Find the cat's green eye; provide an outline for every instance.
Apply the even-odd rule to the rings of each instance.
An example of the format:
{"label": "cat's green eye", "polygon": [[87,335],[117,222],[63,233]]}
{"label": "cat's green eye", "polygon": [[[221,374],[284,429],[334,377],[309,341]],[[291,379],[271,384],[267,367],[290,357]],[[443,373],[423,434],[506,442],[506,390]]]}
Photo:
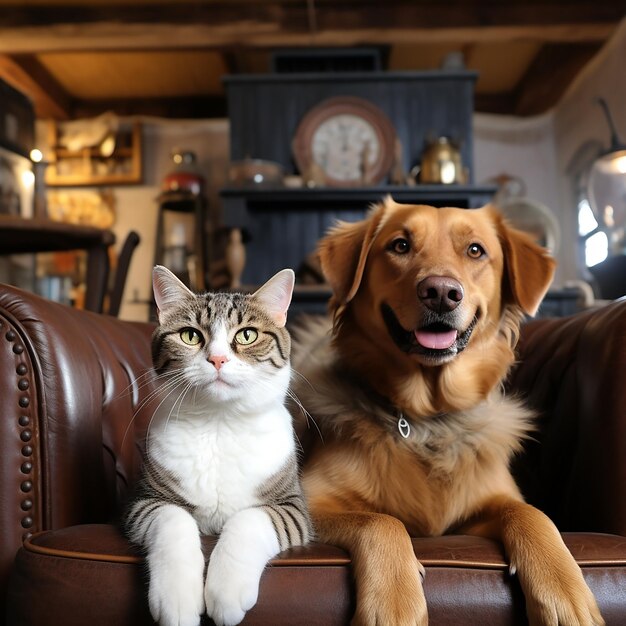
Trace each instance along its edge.
{"label": "cat's green eye", "polygon": [[241,330],[236,333],[235,338],[236,342],[242,345],[249,345],[255,342],[258,337],[258,333],[255,329],[251,328],[246,328]]}
{"label": "cat's green eye", "polygon": [[180,331],[180,337],[183,342],[184,343],[191,346],[199,345],[203,341],[203,337],[200,332],[192,328],[185,328]]}

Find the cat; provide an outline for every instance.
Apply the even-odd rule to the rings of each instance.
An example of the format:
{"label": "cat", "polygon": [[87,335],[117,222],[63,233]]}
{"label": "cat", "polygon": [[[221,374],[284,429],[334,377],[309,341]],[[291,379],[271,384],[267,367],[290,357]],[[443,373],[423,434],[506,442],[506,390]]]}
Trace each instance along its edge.
{"label": "cat", "polygon": [[[257,600],[260,577],[268,560],[291,546],[304,545],[312,538],[313,530],[300,485],[292,420],[284,405],[290,379],[290,337],[285,325],[294,285],[294,271],[283,269],[253,294],[225,293],[194,294],[165,267],[154,267],[153,285],[159,323],[152,337],[152,358],[160,389],[159,404],[149,426],[143,467],[136,494],[124,513],[123,525],[127,537],[145,551],[149,574],[148,604],[153,618],[163,626],[197,626],[204,611],[218,625],[238,624]],[[200,535],[221,534],[209,559],[206,577]]]}

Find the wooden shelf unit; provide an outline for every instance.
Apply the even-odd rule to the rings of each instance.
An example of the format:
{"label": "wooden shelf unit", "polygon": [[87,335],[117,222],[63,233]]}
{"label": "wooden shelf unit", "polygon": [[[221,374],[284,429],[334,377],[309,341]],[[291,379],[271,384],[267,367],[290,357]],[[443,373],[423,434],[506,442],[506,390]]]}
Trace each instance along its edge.
{"label": "wooden shelf unit", "polygon": [[[116,132],[116,146],[110,157],[103,156],[98,147],[88,147],[78,151],[72,151],[58,145],[58,125],[51,121],[49,129],[49,142],[52,149],[53,158],[46,169],[46,184],[52,187],[67,186],[88,186],[138,184],[142,182],[142,142],[141,123],[133,122],[131,126],[123,127]],[[75,161],[75,171],[69,172],[60,171],[66,161]],[[110,170],[102,172],[97,171],[100,164],[104,164],[104,169]]]}

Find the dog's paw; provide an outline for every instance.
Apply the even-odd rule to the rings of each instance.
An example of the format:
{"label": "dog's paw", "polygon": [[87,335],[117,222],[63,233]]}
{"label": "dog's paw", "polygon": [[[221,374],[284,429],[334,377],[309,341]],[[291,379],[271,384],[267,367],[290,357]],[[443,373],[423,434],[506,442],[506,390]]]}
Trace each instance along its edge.
{"label": "dog's paw", "polygon": [[391,579],[388,572],[381,571],[379,580],[362,581],[362,588],[357,601],[357,608],[350,626],[379,626],[383,624],[398,626],[428,626],[428,614],[422,584],[424,576],[424,567],[414,558],[402,567],[395,568]]}
{"label": "dog's paw", "polygon": [[254,606],[258,598],[259,576],[246,563],[228,558],[223,552],[216,555],[214,551],[209,564],[205,585],[204,592],[207,615],[214,621],[217,626],[233,626],[240,623],[248,610]]}
{"label": "dog's paw", "polygon": [[203,582],[203,570],[204,562],[201,552],[196,563],[185,563],[181,561],[170,565],[154,569],[150,572],[149,595],[149,606],[152,617],[161,626],[198,626],[200,622],[200,617],[204,611]]}
{"label": "dog's paw", "polygon": [[568,554],[567,564],[562,561],[558,564],[544,562],[532,572],[519,571],[520,582],[525,592],[528,621],[531,626],[604,626],[605,622],[600,613],[595,598],[586,584],[579,567]]}

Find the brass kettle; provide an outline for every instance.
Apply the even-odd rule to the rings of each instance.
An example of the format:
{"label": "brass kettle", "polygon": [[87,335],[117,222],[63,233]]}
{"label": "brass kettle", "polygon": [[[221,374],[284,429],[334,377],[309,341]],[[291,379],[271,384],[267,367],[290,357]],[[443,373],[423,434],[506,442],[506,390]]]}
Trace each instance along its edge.
{"label": "brass kettle", "polygon": [[463,166],[460,149],[448,137],[442,136],[427,145],[422,154],[422,160],[420,165],[414,167],[411,171],[411,176],[416,180],[423,184],[433,183],[438,184],[463,184],[467,182],[468,176],[467,168]]}

